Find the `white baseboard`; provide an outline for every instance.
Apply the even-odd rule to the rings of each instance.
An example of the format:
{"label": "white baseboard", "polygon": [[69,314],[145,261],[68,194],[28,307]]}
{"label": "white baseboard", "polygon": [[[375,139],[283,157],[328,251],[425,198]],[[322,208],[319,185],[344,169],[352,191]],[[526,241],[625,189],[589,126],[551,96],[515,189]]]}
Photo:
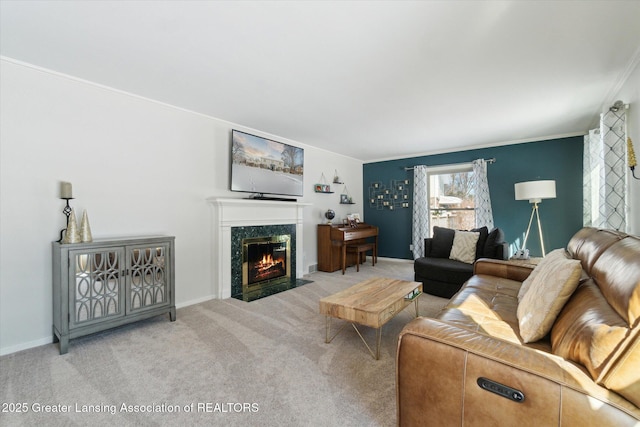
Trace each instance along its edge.
{"label": "white baseboard", "polygon": [[49,335],[48,337],[36,340],[18,344],[18,345],[0,348],[0,356],[2,356],[14,353],[36,347],[53,343],[53,336]]}
{"label": "white baseboard", "polygon": [[208,295],[210,296],[207,296],[191,300],[179,303],[176,303],[176,309],[182,308],[193,305],[208,301],[217,298],[213,295]]}
{"label": "white baseboard", "polygon": [[382,257],[378,257],[378,260],[382,260],[386,261],[402,263],[413,263],[414,261],[415,260],[406,259],[392,258]]}

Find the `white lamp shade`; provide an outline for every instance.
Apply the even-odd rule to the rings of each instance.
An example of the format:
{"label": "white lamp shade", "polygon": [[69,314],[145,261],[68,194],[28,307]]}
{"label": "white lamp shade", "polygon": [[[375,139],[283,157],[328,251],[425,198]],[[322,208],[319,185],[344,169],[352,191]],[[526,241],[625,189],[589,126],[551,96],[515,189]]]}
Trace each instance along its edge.
{"label": "white lamp shade", "polygon": [[527,200],[531,203],[539,202],[543,199],[550,199],[556,197],[556,184],[554,180],[541,180],[537,181],[531,181],[516,183],[515,186],[515,200]]}

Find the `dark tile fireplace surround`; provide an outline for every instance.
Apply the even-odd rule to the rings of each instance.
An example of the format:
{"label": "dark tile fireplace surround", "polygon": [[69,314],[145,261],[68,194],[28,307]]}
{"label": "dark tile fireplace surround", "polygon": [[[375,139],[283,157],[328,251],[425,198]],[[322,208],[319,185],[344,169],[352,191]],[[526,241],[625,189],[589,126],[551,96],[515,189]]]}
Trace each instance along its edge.
{"label": "dark tile fireplace surround", "polygon": [[[243,226],[231,227],[231,297],[248,302],[303,285],[311,281],[296,278],[296,228],[295,224],[285,224],[283,225],[273,225]],[[254,239],[275,236],[282,236],[284,235],[290,236],[290,243],[289,247],[290,253],[290,276],[266,281],[261,285],[253,286],[249,289],[243,286],[243,241],[246,239]]]}

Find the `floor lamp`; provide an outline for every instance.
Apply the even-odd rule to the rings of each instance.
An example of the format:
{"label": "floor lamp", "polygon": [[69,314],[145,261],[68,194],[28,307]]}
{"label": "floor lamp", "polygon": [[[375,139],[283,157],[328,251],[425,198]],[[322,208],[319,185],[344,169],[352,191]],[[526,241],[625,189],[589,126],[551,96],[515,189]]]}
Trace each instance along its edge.
{"label": "floor lamp", "polygon": [[556,188],[554,180],[541,180],[537,181],[531,181],[516,183],[515,186],[515,200],[529,200],[529,202],[533,204],[531,215],[526,232],[522,248],[523,254],[525,249],[534,215],[536,216],[542,253],[543,258],[546,255],[544,245],[541,225],[540,221],[538,204],[541,203],[542,199],[551,199],[556,197]]}

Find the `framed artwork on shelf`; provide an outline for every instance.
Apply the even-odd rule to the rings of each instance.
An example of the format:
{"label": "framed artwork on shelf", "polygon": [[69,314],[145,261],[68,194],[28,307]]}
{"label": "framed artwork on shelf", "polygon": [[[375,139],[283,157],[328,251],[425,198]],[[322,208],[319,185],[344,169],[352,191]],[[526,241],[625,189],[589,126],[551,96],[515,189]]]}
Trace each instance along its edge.
{"label": "framed artwork on shelf", "polygon": [[330,185],[324,184],[315,184],[315,192],[320,193],[332,193],[331,188],[330,190]]}
{"label": "framed artwork on shelf", "polygon": [[314,189],[316,193],[332,193],[330,185],[327,184],[326,181],[324,174],[322,172],[320,179],[318,183],[314,184]]}

